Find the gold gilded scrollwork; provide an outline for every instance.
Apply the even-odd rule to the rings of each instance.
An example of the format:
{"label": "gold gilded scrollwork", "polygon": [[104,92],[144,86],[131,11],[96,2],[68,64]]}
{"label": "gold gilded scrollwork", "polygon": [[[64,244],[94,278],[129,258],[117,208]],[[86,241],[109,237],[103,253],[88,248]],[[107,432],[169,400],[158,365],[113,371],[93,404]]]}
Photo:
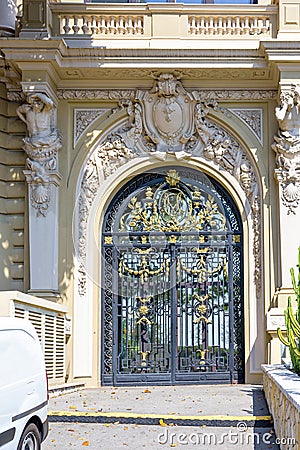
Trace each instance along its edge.
{"label": "gold gilded scrollwork", "polygon": [[204,255],[200,255],[195,264],[194,268],[190,268],[185,265],[181,257],[178,258],[177,267],[177,271],[179,275],[182,269],[185,272],[190,275],[198,275],[198,282],[203,282],[207,281],[208,277],[215,274],[219,274],[223,271],[225,277],[227,274],[227,264],[225,255],[221,258],[221,262],[213,269],[211,260],[207,261]]}
{"label": "gold gilded scrollwork", "polygon": [[172,235],[169,237],[169,242],[174,244],[175,242],[176,244],[177,240],[176,236]]}
{"label": "gold gilded scrollwork", "polygon": [[211,248],[210,247],[200,248],[195,248],[195,246],[192,250],[198,254],[204,254],[202,253],[206,254],[210,252],[211,250]]}
{"label": "gold gilded scrollwork", "polygon": [[206,323],[211,323],[211,319],[210,321],[205,315],[209,310],[209,309],[205,304],[205,302],[209,299],[209,295],[208,294],[202,297],[198,296],[200,295],[195,294],[194,297],[199,303],[197,307],[196,308],[197,313],[201,315],[198,318],[194,319],[194,323],[199,323],[202,321]]}
{"label": "gold gilded scrollwork", "polygon": [[175,186],[179,183],[180,179],[180,177],[177,171],[175,170],[169,170],[167,173],[166,181],[168,182],[170,186]]}
{"label": "gold gilded scrollwork", "polygon": [[142,357],[142,361],[141,364],[143,367],[147,366],[147,358],[150,353],[150,351],[144,351],[146,352],[141,351],[138,353],[140,353]]}
{"label": "gold gilded scrollwork", "polygon": [[150,325],[152,324],[151,320],[146,316],[152,311],[150,311],[150,307],[146,304],[149,304],[152,299],[152,297],[150,296],[148,296],[145,298],[136,297],[136,301],[140,303],[140,305],[138,309],[138,312],[140,316],[136,323],[139,324],[144,323]]}
{"label": "gold gilded scrollwork", "polygon": [[169,273],[169,263],[167,260],[163,261],[159,268],[155,270],[151,270],[149,262],[146,257],[147,256],[142,256],[140,264],[138,269],[132,269],[126,265],[123,258],[120,259],[119,268],[119,276],[122,277],[124,273],[134,276],[139,277],[141,281],[141,284],[143,284],[147,281],[149,276],[154,276],[160,274],[165,274],[167,277]]}
{"label": "gold gilded scrollwork", "polygon": [[134,251],[140,254],[142,254],[147,255],[153,251],[153,249],[151,248],[144,249],[138,248],[136,249],[134,249]]}
{"label": "gold gilded scrollwork", "polygon": [[205,365],[206,361],[205,360],[205,355],[208,351],[207,349],[201,350],[203,349],[199,349],[195,352],[198,353],[200,353],[200,365]]}
{"label": "gold gilded scrollwork", "polygon": [[[180,180],[180,176],[176,170],[169,170],[166,175],[165,179],[167,183],[163,183],[155,188],[147,187],[143,195],[132,197],[127,205],[126,212],[121,216],[119,231],[140,231],[149,232],[153,231],[158,232],[187,232],[193,230],[198,231],[203,230],[206,225],[211,229],[226,230],[226,218],[221,212],[219,206],[211,195],[205,195],[196,188],[185,185]],[[146,243],[146,239],[143,235],[141,243]]]}

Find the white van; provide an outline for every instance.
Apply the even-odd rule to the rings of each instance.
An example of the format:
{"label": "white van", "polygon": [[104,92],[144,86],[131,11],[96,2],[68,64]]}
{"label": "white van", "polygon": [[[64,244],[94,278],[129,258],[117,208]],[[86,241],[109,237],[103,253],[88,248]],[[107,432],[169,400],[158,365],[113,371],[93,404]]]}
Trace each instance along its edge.
{"label": "white van", "polygon": [[0,450],[39,450],[42,442],[48,434],[47,408],[48,398],[46,374],[43,354],[36,331],[31,323],[27,320],[4,317],[0,317]]}

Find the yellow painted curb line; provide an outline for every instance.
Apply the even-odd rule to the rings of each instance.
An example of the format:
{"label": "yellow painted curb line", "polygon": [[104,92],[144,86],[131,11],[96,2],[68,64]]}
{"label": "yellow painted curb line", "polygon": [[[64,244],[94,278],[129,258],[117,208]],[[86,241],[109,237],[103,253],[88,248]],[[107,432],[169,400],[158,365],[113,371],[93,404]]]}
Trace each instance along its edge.
{"label": "yellow painted curb line", "polygon": [[211,416],[197,415],[199,416],[183,415],[177,415],[155,414],[144,414],[124,412],[97,412],[87,411],[89,412],[81,411],[48,411],[48,416],[64,416],[87,417],[106,417],[123,418],[152,418],[163,419],[186,420],[195,420],[208,421],[212,420],[225,421],[241,421],[246,422],[259,420],[268,421],[272,420],[270,415],[262,416],[251,415],[243,416],[212,415]]}

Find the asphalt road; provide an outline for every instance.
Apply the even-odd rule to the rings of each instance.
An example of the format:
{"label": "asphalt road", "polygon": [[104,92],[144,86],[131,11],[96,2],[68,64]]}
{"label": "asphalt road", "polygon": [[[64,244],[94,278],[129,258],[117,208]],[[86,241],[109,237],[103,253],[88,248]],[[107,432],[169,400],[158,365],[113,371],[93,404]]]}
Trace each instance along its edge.
{"label": "asphalt road", "polygon": [[178,449],[217,448],[227,450],[242,448],[248,450],[279,449],[263,394],[260,386],[238,385],[226,385],[224,386],[191,386],[111,388],[104,388],[84,390],[51,399],[49,407],[50,431],[47,440],[43,443],[42,450],[60,450],[89,448],[95,450],[134,450],[145,449],[150,450],[174,448]]}

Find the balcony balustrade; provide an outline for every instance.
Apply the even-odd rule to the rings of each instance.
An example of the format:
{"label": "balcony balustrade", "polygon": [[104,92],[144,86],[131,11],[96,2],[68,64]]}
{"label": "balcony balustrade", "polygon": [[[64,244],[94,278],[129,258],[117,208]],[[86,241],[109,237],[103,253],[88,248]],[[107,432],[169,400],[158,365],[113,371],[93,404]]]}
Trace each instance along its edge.
{"label": "balcony balustrade", "polygon": [[[210,5],[164,4],[114,4],[88,4],[50,3],[52,15],[52,34],[69,38],[90,37],[97,39],[143,39],[167,37],[176,37],[186,39],[194,39],[208,38],[217,39],[221,37],[231,39],[263,39],[276,37],[278,5]],[[164,27],[160,26],[165,23]]]}

